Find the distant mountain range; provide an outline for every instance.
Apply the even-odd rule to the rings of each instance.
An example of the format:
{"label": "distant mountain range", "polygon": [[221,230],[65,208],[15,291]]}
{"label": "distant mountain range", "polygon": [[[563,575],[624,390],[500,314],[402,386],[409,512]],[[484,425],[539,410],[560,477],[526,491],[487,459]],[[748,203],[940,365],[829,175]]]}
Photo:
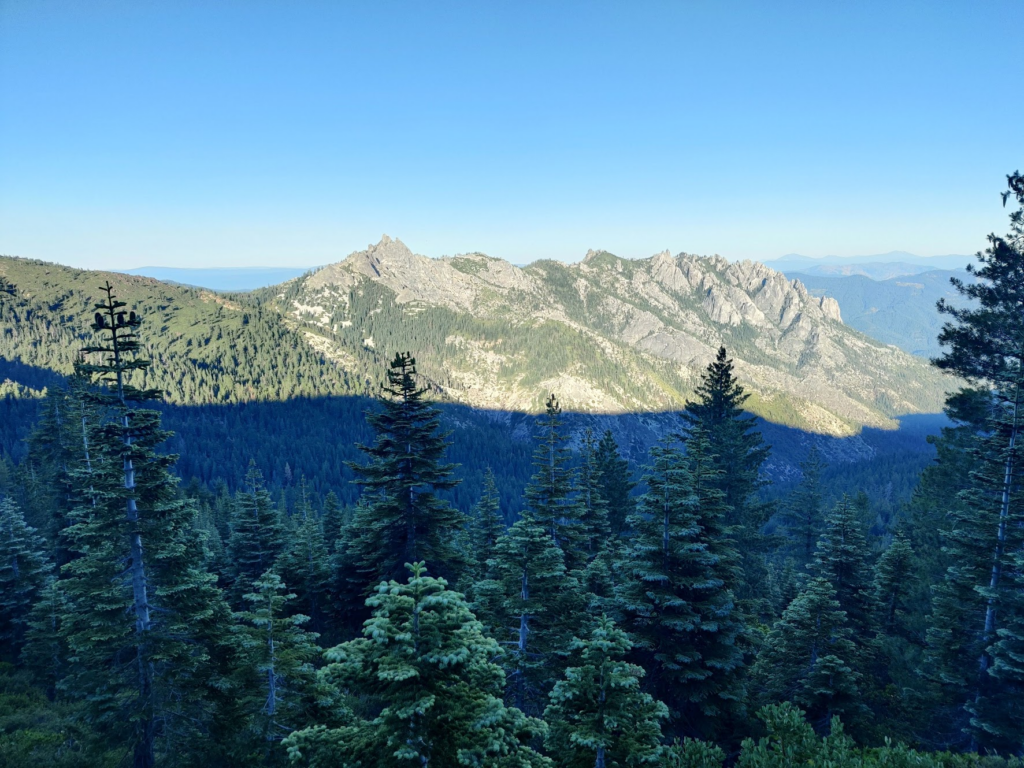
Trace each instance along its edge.
{"label": "distant mountain range", "polygon": [[833,297],[838,303],[845,323],[880,341],[893,344],[910,353],[930,358],[938,357],[942,351],[937,340],[938,333],[948,318],[939,314],[935,307],[940,298],[955,306],[963,306],[965,301],[949,282],[954,276],[968,284],[976,279],[964,270],[930,270],[920,273],[878,280],[859,275],[835,277],[791,272],[786,275],[800,280],[812,295]]}
{"label": "distant mountain range", "polygon": [[231,268],[179,268],[158,266],[123,270],[124,274],[144,276],[175,284],[228,292],[239,291],[248,291],[284,282],[304,274],[311,268],[275,267]]}
{"label": "distant mountain range", "polygon": [[975,261],[974,256],[948,255],[924,257],[901,251],[895,251],[884,254],[869,256],[856,256],[846,257],[830,256],[815,258],[794,254],[789,254],[778,259],[766,261],[766,265],[790,275],[847,276],[860,275],[876,280],[885,280],[906,275],[913,275],[934,270],[963,270],[967,264]]}

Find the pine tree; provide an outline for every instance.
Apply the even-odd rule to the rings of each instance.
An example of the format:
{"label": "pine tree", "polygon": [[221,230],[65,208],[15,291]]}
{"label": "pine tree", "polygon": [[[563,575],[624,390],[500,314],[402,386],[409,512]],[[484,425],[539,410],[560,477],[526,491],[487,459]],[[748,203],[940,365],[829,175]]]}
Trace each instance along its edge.
{"label": "pine tree", "polygon": [[611,529],[608,514],[608,505],[601,492],[600,471],[597,459],[597,446],[591,429],[587,428],[582,441],[580,454],[579,489],[579,502],[581,506],[581,519],[588,562],[592,560],[610,543]]}
{"label": "pine tree", "polygon": [[582,520],[582,509],[574,495],[575,474],[571,466],[572,457],[567,438],[562,431],[561,407],[553,394],[547,399],[545,414],[538,419],[538,438],[532,461],[535,471],[525,491],[526,505],[523,516],[543,527],[563,553],[566,568],[570,573],[582,570],[586,563],[586,533]]}
{"label": "pine tree", "polygon": [[1014,556],[1009,598],[1003,608],[1007,616],[997,634],[997,639],[989,649],[992,661],[989,673],[993,681],[970,707],[972,715],[970,726],[982,735],[981,739],[992,748],[1004,753],[1018,755],[1024,754],[1024,553],[1018,551]]}
{"label": "pine tree", "polygon": [[414,765],[472,765],[499,768],[540,768],[551,764],[527,745],[545,733],[544,724],[502,703],[503,673],[493,661],[500,653],[497,643],[484,635],[460,593],[447,590],[445,581],[427,576],[422,562],[410,566],[412,574],[406,583],[381,584],[368,602],[374,614],[364,627],[363,636],[327,651],[323,681],[351,694],[354,711],[345,724],[335,728],[315,727],[293,733],[285,743],[294,761],[301,759],[314,768],[372,766],[384,768]]}
{"label": "pine tree", "polygon": [[816,444],[812,446],[805,459],[800,465],[802,479],[800,485],[790,495],[783,507],[781,516],[787,532],[792,540],[793,555],[800,567],[812,561],[816,544],[821,533],[824,514],[824,502],[821,485],[821,475],[825,465]]}
{"label": "pine tree", "polygon": [[868,562],[868,547],[862,526],[849,499],[845,495],[826,516],[824,532],[819,540],[810,569],[814,575],[827,579],[833,586],[840,609],[844,611],[855,642],[863,648],[873,635],[875,607],[873,603],[873,589],[870,566]]}
{"label": "pine tree", "polygon": [[615,767],[653,763],[660,753],[661,721],[668,716],[667,707],[640,689],[640,682],[645,673],[642,667],[624,660],[632,645],[627,634],[603,615],[587,639],[574,638],[569,649],[579,656],[579,664],[566,670],[565,678],[556,684],[550,695],[551,702],[544,713],[550,729],[546,742],[547,749],[556,757],[556,764],[566,768]]}
{"label": "pine tree", "polygon": [[256,466],[255,461],[251,461],[245,479],[245,489],[237,494],[231,517],[228,545],[228,555],[234,583],[232,589],[235,603],[240,605],[244,594],[248,592],[253,582],[268,570],[273,568],[278,558],[287,545],[287,532],[279,510],[265,486],[262,473]]}
{"label": "pine tree", "polygon": [[324,538],[330,554],[334,553],[337,540],[345,521],[342,507],[334,491],[330,491],[325,498],[322,517]]}
{"label": "pine tree", "polygon": [[827,729],[833,715],[838,714],[847,719],[857,719],[864,709],[860,701],[860,676],[850,663],[857,653],[844,612],[840,609],[835,590],[827,579],[819,577],[810,581],[805,589],[786,609],[765,640],[753,669],[754,682],[762,703],[790,701],[805,709],[812,723],[820,730]]}
{"label": "pine tree", "polygon": [[959,308],[940,300],[938,310],[950,317],[938,337],[947,350],[933,363],[989,392],[991,419],[975,438],[980,464],[963,496],[964,504],[952,509],[944,543],[949,563],[945,578],[935,591],[932,625],[928,632],[930,669],[952,708],[963,707],[963,711],[948,718],[947,726],[952,733],[962,729],[970,734],[972,749],[1001,748],[999,716],[992,717],[984,702],[1004,700],[1011,692],[1002,690],[1012,679],[995,675],[993,654],[1002,632],[1017,623],[1019,607],[1013,588],[1014,553],[1024,547],[1024,499],[1021,495],[1020,430],[1024,380],[1024,314],[1021,310],[1024,288],[1024,184],[1019,174],[1012,174],[1003,201],[1013,196],[1021,206],[1010,215],[1010,233],[1004,237],[989,235],[989,247],[976,257],[981,266],[968,265],[968,271],[979,279],[971,285],[952,277],[952,285],[970,302]]}
{"label": "pine tree", "polygon": [[902,532],[897,532],[891,543],[879,559],[875,567],[874,586],[874,604],[878,611],[878,624],[882,632],[888,635],[903,634],[902,619],[909,610],[907,602],[915,581],[914,566],[914,553],[909,541]]}
{"label": "pine tree", "polygon": [[313,511],[308,502],[305,480],[303,475],[299,482],[300,496],[295,516],[298,520],[298,527],[292,535],[286,549],[279,558],[277,569],[296,594],[296,606],[309,617],[313,631],[323,635],[331,575],[328,553],[319,518]]}
{"label": "pine tree", "polygon": [[251,584],[252,591],[243,596],[250,608],[238,614],[242,662],[246,678],[240,687],[243,699],[240,704],[247,717],[246,729],[263,745],[264,762],[284,764],[285,753],[274,746],[294,730],[310,725],[315,715],[315,661],[321,653],[316,641],[317,635],[303,629],[310,617],[299,614],[289,615],[285,605],[296,598],[296,594],[287,594],[287,586],[275,572],[269,570]]}
{"label": "pine tree", "polygon": [[610,528],[614,535],[620,535],[624,529],[628,518],[635,510],[636,504],[631,494],[636,484],[630,480],[629,464],[620,454],[611,430],[607,430],[599,442],[596,457],[600,492],[607,505]]}
{"label": "pine tree", "polygon": [[645,480],[649,491],[642,497],[640,511],[628,521],[634,533],[624,562],[619,566],[625,578],[618,592],[618,604],[637,643],[636,655],[650,675],[650,689],[667,704],[677,722],[674,729],[703,735],[739,711],[743,693],[739,677],[743,662],[742,639],[745,628],[734,602],[732,588],[738,581],[737,554],[722,522],[725,512],[705,433],[697,428],[691,438],[687,457],[671,446],[657,446],[651,450],[651,466]]}
{"label": "pine tree", "polygon": [[508,648],[504,662],[508,675],[510,701],[519,709],[530,714],[540,714],[546,704],[547,694],[565,666],[565,652],[569,641],[579,630],[583,605],[578,581],[566,573],[562,550],[555,546],[549,532],[532,520],[520,519],[498,541],[492,564],[494,579],[480,585],[476,593],[491,617],[493,635]]}
{"label": "pine tree", "polygon": [[176,482],[170,472],[176,457],[155,450],[166,438],[157,412],[136,407],[136,403],[158,397],[160,393],[129,385],[129,374],[145,372],[150,362],[137,356],[142,347],[136,334],[142,320],[116,299],[108,282],[92,328],[102,343],[85,348],[85,354],[103,354],[101,363],[79,365],[80,372],[97,376],[110,387],[93,397],[112,414],[114,419],[89,427],[89,456],[65,533],[71,560],[63,567],[61,584],[69,607],[58,623],[69,652],[68,673],[59,685],[68,695],[86,703],[97,730],[112,744],[121,744],[131,752],[134,768],[153,767],[158,754],[186,754],[192,736],[209,722],[224,670],[215,661],[222,658],[230,615],[212,576],[203,569],[205,551],[195,525],[195,508],[177,495]]}
{"label": "pine tree", "polygon": [[464,558],[456,545],[457,535],[464,525],[464,516],[437,496],[438,492],[450,490],[459,482],[453,478],[454,465],[443,463],[449,435],[440,431],[440,412],[423,398],[427,390],[418,386],[415,359],[408,353],[396,354],[388,369],[381,411],[367,413],[367,421],[377,434],[374,445],[358,447],[370,458],[368,464],[350,464],[364,490],[365,503],[355,509],[352,526],[353,538],[347,543],[345,564],[366,592],[379,581],[401,578],[405,563],[423,560],[439,575],[456,577],[464,566]]}
{"label": "pine tree", "polygon": [[46,555],[46,542],[37,534],[35,529],[27,525],[20,509],[12,499],[0,499],[0,658],[14,664],[25,641],[26,628],[30,610],[39,597],[45,585],[52,566]]}
{"label": "pine tree", "polygon": [[474,582],[490,578],[490,568],[488,564],[494,557],[498,540],[505,531],[505,527],[500,510],[500,501],[493,473],[488,467],[484,480],[482,495],[473,512],[470,522],[469,545],[474,563],[473,574]]}
{"label": "pine tree", "polygon": [[58,684],[64,676],[68,661],[68,650],[60,632],[62,616],[69,610],[60,581],[53,576],[49,576],[29,614],[27,621],[26,641],[20,657],[21,663],[32,672],[36,680],[42,684],[50,701],[55,698]]}
{"label": "pine tree", "polygon": [[68,561],[69,555],[61,539],[61,532],[69,525],[68,514],[76,499],[75,485],[82,481],[83,472],[87,474],[89,459],[88,426],[97,420],[97,408],[89,394],[89,384],[86,376],[76,373],[67,379],[66,384],[47,389],[39,418],[28,441],[29,451],[23,469],[32,473],[42,493],[32,495],[42,504],[31,516],[38,521],[40,531],[48,541],[51,558],[58,568]]}
{"label": "pine tree", "polygon": [[767,544],[760,530],[769,517],[770,507],[757,499],[757,492],[764,484],[760,471],[770,452],[756,426],[756,418],[745,414],[742,408],[749,396],[737,381],[725,348],[721,346],[714,361],[708,365],[696,390],[696,400],[688,401],[682,414],[684,439],[690,436],[697,427],[705,432],[715,455],[714,467],[718,472],[716,486],[722,492],[726,511],[725,525],[734,531],[737,545],[743,559],[744,582],[738,596],[754,610],[760,610],[759,602],[766,598],[767,571],[764,554]]}

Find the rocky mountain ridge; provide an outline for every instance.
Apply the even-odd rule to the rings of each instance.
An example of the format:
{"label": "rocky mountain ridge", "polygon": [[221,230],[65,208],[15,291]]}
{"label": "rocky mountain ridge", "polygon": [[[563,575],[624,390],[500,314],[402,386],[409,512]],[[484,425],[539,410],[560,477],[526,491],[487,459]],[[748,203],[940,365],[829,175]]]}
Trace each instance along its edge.
{"label": "rocky mountain ridge", "polygon": [[825,434],[851,434],[862,426],[890,426],[896,414],[937,412],[951,382],[921,360],[846,327],[835,298],[811,295],[804,285],[761,263],[665,252],[640,260],[622,259],[604,251],[592,251],[577,265],[543,260],[522,268],[480,253],[433,259],[413,253],[403,242],[385,235],[381,241],[336,263],[264,292],[267,299],[307,333],[313,343],[342,357],[355,347],[372,348],[384,357],[407,346],[418,354],[422,367],[449,399],[482,408],[536,410],[549,391],[558,392],[566,409],[598,413],[675,410],[683,405],[704,366],[722,344],[736,360],[737,374],[752,392],[751,409],[769,419]]}

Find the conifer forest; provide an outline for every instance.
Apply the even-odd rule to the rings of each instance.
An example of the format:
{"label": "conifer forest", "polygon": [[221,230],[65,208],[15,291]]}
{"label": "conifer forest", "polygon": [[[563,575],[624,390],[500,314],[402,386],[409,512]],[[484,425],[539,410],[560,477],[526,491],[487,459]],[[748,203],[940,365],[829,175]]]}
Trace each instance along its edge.
{"label": "conifer forest", "polygon": [[[87,328],[54,328],[52,339],[86,339],[58,353],[73,358],[73,374],[46,379],[32,408],[15,407],[11,390],[3,418],[25,422],[0,462],[0,766],[33,767],[309,766],[313,768],[528,768],[865,766],[1024,766],[1024,392],[1024,178],[1015,173],[1003,198],[1011,210],[1009,234],[993,237],[966,280],[953,279],[964,303],[939,302],[941,354],[932,364],[959,384],[945,399],[946,426],[931,438],[935,459],[909,477],[906,495],[881,516],[856,475],[842,475],[813,445],[800,460],[799,480],[773,491],[764,469],[773,456],[725,345],[706,366],[671,431],[638,462],[627,459],[611,431],[585,430],[574,440],[557,392],[543,392],[544,408],[530,418],[530,476],[509,480],[510,448],[492,436],[461,447],[413,349],[389,349],[356,419],[322,424],[353,458],[266,477],[261,429],[189,431],[191,454],[210,456],[205,478],[181,472],[164,425],[164,392],[150,385],[176,377],[179,393],[198,386],[185,368],[163,373],[152,339],[165,331],[105,282]],[[0,294],[0,331],[12,345],[25,318],[17,283],[5,279]],[[299,453],[305,426],[292,422],[284,433]],[[285,358],[266,375],[289,377]]]}

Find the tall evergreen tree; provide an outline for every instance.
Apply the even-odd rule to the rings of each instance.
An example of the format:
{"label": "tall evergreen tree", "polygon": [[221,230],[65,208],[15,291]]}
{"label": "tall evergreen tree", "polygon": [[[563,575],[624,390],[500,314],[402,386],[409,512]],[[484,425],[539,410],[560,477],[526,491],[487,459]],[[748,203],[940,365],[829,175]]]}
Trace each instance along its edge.
{"label": "tall evergreen tree", "polygon": [[546,743],[558,766],[566,768],[607,768],[656,764],[660,754],[661,729],[660,721],[668,716],[667,708],[641,689],[640,683],[645,673],[643,668],[624,660],[632,645],[626,633],[617,627],[609,617],[603,615],[585,641],[574,637],[569,649],[579,656],[579,664],[566,670],[565,677],[556,684],[550,695],[551,702],[544,713],[550,728]]}
{"label": "tall evergreen tree", "polygon": [[394,767],[416,765],[456,766],[461,765],[500,768],[541,768],[551,763],[530,749],[528,743],[544,734],[544,724],[502,703],[503,673],[493,660],[501,653],[496,642],[485,636],[461,595],[447,590],[445,581],[427,576],[422,562],[410,566],[412,573],[407,582],[382,584],[367,602],[374,614],[364,627],[363,636],[327,651],[323,681],[351,694],[354,711],[338,728],[315,727],[295,732],[285,742],[292,757],[316,768]]}
{"label": "tall evergreen tree", "polygon": [[566,568],[570,572],[581,571],[586,565],[586,533],[582,519],[582,509],[574,494],[575,474],[571,465],[572,455],[567,436],[562,431],[561,407],[553,393],[547,400],[545,414],[538,419],[538,439],[533,455],[534,473],[525,491],[526,507],[522,515],[543,527],[563,553]]}
{"label": "tall evergreen tree", "polygon": [[634,534],[620,569],[625,577],[617,596],[626,627],[636,639],[636,657],[649,670],[651,691],[668,705],[677,722],[673,729],[689,734],[707,735],[717,725],[726,725],[728,716],[738,714],[743,695],[741,682],[743,622],[734,603],[732,588],[738,581],[738,557],[723,522],[725,511],[705,433],[699,428],[693,431],[687,457],[671,446],[657,446],[651,450],[651,467],[645,479],[649,491],[642,497],[640,511],[628,521]]}
{"label": "tall evergreen tree", "polygon": [[296,594],[287,594],[287,586],[275,572],[269,570],[252,583],[252,591],[244,596],[250,608],[238,614],[242,657],[240,665],[246,675],[240,688],[242,699],[240,705],[247,716],[246,728],[264,748],[260,749],[264,764],[284,764],[285,752],[275,745],[293,731],[311,725],[315,715],[315,662],[321,653],[316,641],[317,635],[302,628],[310,618],[301,614],[289,615],[285,605],[296,598]]}
{"label": "tall evergreen tree", "polygon": [[904,617],[909,611],[908,600],[915,580],[914,567],[914,552],[906,536],[901,532],[897,532],[889,546],[880,557],[875,567],[874,584],[874,604],[878,612],[877,624],[884,634],[902,634],[905,630],[901,625]]}
{"label": "tall evergreen tree", "polygon": [[812,446],[805,459],[800,465],[802,478],[799,486],[792,492],[781,510],[781,517],[792,542],[791,548],[798,565],[803,566],[812,561],[816,544],[821,533],[824,514],[824,500],[821,485],[821,475],[825,465],[816,444]]}
{"label": "tall evergreen tree", "polygon": [[37,502],[38,509],[33,509],[28,517],[34,519],[41,534],[48,540],[50,557],[59,568],[70,558],[60,535],[69,523],[68,514],[76,499],[75,487],[83,481],[82,474],[87,471],[89,462],[88,427],[98,419],[96,404],[90,396],[88,378],[75,372],[64,384],[48,388],[42,402],[40,416],[28,440],[29,448],[22,470],[31,473],[38,492],[29,495],[30,499]]}
{"label": "tall evergreen tree", "polygon": [[592,560],[610,543],[611,529],[608,514],[608,505],[601,492],[601,475],[597,455],[598,447],[591,429],[587,427],[581,444],[579,478],[579,503],[581,507],[581,521],[588,560]]}
{"label": "tall evergreen tree", "polygon": [[1012,581],[1010,593],[1003,611],[1008,615],[997,632],[997,639],[988,649],[992,659],[989,675],[994,679],[992,686],[969,708],[972,714],[970,726],[981,734],[985,743],[1001,752],[1021,756],[1024,752],[1024,552],[1019,551],[1013,554],[1013,569],[1007,575]]}
{"label": "tall evergreen tree", "polygon": [[861,522],[848,498],[844,496],[826,516],[825,529],[819,541],[810,567],[814,575],[827,579],[833,586],[840,609],[844,611],[855,642],[861,647],[867,646],[873,634],[873,620],[875,612],[868,546]]}
{"label": "tall evergreen tree", "polygon": [[1004,237],[989,235],[989,247],[976,257],[980,265],[966,267],[978,280],[970,285],[956,278],[950,279],[957,291],[970,302],[958,308],[940,300],[938,309],[950,317],[938,339],[947,349],[934,363],[941,369],[955,373],[990,393],[992,418],[975,439],[980,464],[963,496],[965,503],[951,509],[944,542],[949,563],[944,581],[936,588],[932,624],[928,634],[931,668],[952,707],[962,706],[961,715],[950,717],[949,731],[967,730],[974,748],[1000,747],[999,725],[989,723],[983,702],[1004,699],[1002,687],[1008,680],[993,673],[993,648],[1000,640],[1000,632],[1015,624],[1018,608],[1013,590],[1013,556],[1024,544],[1024,507],[1021,492],[1020,429],[1024,379],[1024,272],[1019,268],[1024,258],[1024,185],[1019,174],[1012,174],[1003,204],[1012,196],[1022,206],[1010,214],[1010,233]]}
{"label": "tall evergreen tree", "polygon": [[596,456],[600,492],[607,505],[609,523],[613,534],[618,536],[622,533],[628,518],[635,510],[636,504],[631,494],[636,485],[630,478],[629,464],[621,455],[611,430],[606,430],[599,443]]}
{"label": "tall evergreen tree", "polygon": [[494,557],[498,540],[505,531],[505,527],[500,510],[500,501],[492,470],[488,468],[484,480],[482,495],[474,509],[470,522],[469,544],[474,565],[472,575],[475,582],[491,577],[489,563]]}
{"label": "tall evergreen tree", "polygon": [[440,412],[423,398],[427,390],[418,385],[414,358],[408,353],[396,354],[388,369],[381,410],[367,413],[367,421],[377,434],[373,446],[359,446],[369,459],[368,463],[349,465],[358,476],[366,502],[355,509],[352,527],[353,536],[346,546],[346,567],[361,581],[363,591],[382,580],[402,578],[405,563],[423,560],[439,575],[457,576],[464,566],[464,558],[456,544],[457,535],[464,525],[464,516],[436,494],[454,488],[458,481],[453,478],[454,465],[443,463],[450,433],[440,432]]}
{"label": "tall evergreen tree", "polygon": [[69,610],[61,582],[51,574],[28,615],[25,644],[21,654],[21,663],[32,672],[36,680],[42,683],[49,699],[55,699],[58,685],[65,675],[69,656],[67,648],[60,631],[62,618]]}
{"label": "tall evergreen tree", "polygon": [[718,472],[716,486],[722,492],[726,511],[726,525],[733,530],[743,561],[744,582],[738,596],[757,610],[754,604],[766,598],[767,572],[765,561],[766,539],[760,531],[770,514],[770,507],[756,497],[764,482],[759,473],[770,452],[756,426],[756,418],[745,413],[742,407],[749,397],[734,375],[733,364],[724,347],[720,347],[715,360],[708,365],[696,390],[696,400],[687,402],[682,414],[684,438],[688,438],[697,427],[705,432],[714,454],[714,467]]}
{"label": "tall evergreen tree", "polygon": [[530,714],[540,715],[547,701],[547,694],[566,664],[566,649],[571,638],[579,631],[583,599],[578,581],[566,573],[562,550],[556,547],[549,533],[533,520],[521,519],[499,538],[491,565],[493,579],[479,585],[476,591],[477,601],[487,617],[490,631],[507,649],[503,663],[507,671],[510,701],[519,709]]}
{"label": "tall evergreen tree", "polygon": [[851,664],[856,652],[844,612],[840,609],[835,590],[827,579],[819,577],[810,581],[802,593],[789,605],[766,639],[753,670],[754,684],[762,703],[793,702],[806,710],[809,718],[819,731],[827,729],[834,714],[855,720],[863,714],[863,705],[860,700],[860,677]]}
{"label": "tall evergreen tree", "polygon": [[136,334],[142,319],[126,311],[107,283],[92,328],[102,343],[85,348],[86,354],[102,354],[101,362],[78,367],[109,385],[106,392],[94,395],[114,418],[91,428],[88,486],[79,486],[80,497],[70,513],[71,524],[65,531],[72,559],[63,568],[62,585],[69,609],[60,619],[60,631],[69,648],[69,668],[60,688],[87,704],[93,724],[112,743],[121,744],[131,752],[134,768],[153,767],[158,755],[186,755],[193,735],[208,723],[223,670],[213,660],[220,657],[230,616],[211,575],[203,571],[204,553],[192,506],[177,496],[176,483],[169,470],[176,457],[156,453],[166,436],[157,412],[136,407],[138,402],[156,398],[160,393],[129,385],[128,376],[146,371],[150,362],[138,356],[142,348]]}
{"label": "tall evergreen tree", "polygon": [[319,518],[309,505],[304,476],[300,480],[300,495],[295,515],[298,520],[298,525],[278,562],[277,569],[296,594],[295,606],[309,617],[313,631],[322,635],[324,630],[331,575],[329,557]]}
{"label": "tall evergreen tree", "polygon": [[322,517],[324,538],[330,554],[334,553],[337,540],[344,523],[344,513],[341,503],[333,490],[327,494],[324,500]]}
{"label": "tall evergreen tree", "polygon": [[264,483],[263,475],[251,459],[244,483],[244,489],[237,494],[231,516],[228,544],[228,556],[233,578],[232,592],[235,603],[241,606],[244,594],[248,593],[255,580],[274,567],[277,559],[285,549],[288,539],[286,529],[280,513]]}
{"label": "tall evergreen tree", "polygon": [[27,525],[20,509],[11,498],[2,498],[0,502],[0,659],[15,662],[24,643],[29,614],[33,605],[38,599],[45,585],[52,566],[46,553],[46,542],[37,534],[35,529]]}

